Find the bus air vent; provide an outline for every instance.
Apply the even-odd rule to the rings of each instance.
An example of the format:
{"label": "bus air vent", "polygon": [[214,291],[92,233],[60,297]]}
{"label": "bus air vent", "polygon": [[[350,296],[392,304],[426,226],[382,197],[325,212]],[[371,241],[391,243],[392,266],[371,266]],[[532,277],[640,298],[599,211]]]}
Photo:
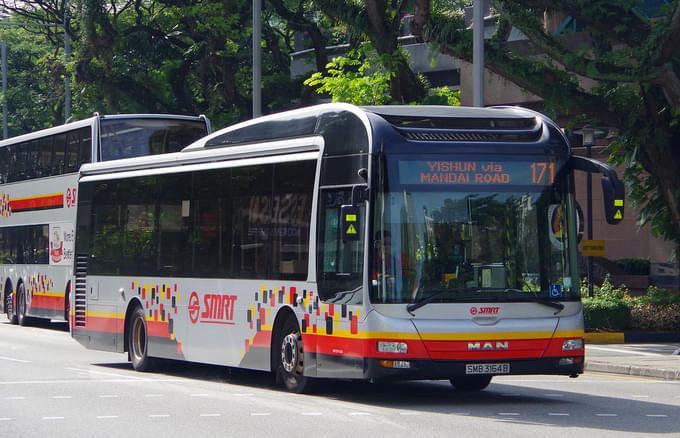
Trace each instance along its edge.
{"label": "bus air vent", "polygon": [[541,130],[500,130],[496,131],[488,130],[449,130],[429,129],[397,128],[397,130],[401,135],[410,140],[419,141],[463,142],[534,142],[540,139],[541,134]]}
{"label": "bus air vent", "polygon": [[74,300],[75,308],[75,319],[74,323],[75,327],[85,327],[86,323],[86,308],[87,290],[86,286],[87,274],[87,262],[88,258],[86,254],[76,254],[75,281],[75,296]]}

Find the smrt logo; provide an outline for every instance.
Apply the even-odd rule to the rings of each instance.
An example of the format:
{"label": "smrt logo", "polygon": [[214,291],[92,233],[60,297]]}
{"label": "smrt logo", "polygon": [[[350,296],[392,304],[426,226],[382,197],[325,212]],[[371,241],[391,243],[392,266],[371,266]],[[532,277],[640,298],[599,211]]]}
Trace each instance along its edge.
{"label": "smrt logo", "polygon": [[190,296],[189,300],[188,309],[190,321],[194,324],[198,322],[203,323],[233,325],[234,307],[238,296],[223,294],[206,294],[203,298],[203,304],[202,306],[197,292],[193,291]]}
{"label": "smrt logo", "polygon": [[193,324],[197,323],[200,313],[200,303],[197,292],[193,291],[190,297],[188,306],[189,318]]}
{"label": "smrt logo", "polygon": [[501,307],[471,307],[470,310],[470,314],[474,316],[479,314],[482,315],[495,315],[499,314],[500,308]]}

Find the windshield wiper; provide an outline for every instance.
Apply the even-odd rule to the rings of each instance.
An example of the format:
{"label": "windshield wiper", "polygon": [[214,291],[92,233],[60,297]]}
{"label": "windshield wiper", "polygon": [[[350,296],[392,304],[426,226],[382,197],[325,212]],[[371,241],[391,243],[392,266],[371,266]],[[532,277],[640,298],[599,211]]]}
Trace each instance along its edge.
{"label": "windshield wiper", "polygon": [[472,287],[468,288],[462,288],[448,289],[438,290],[417,302],[411,303],[407,305],[407,312],[411,313],[421,307],[430,303],[439,297],[446,294],[451,292],[472,291],[479,291],[482,289],[478,287]]}
{"label": "windshield wiper", "polygon": [[554,314],[556,315],[566,307],[560,302],[550,300],[533,295],[527,296],[525,291],[522,291],[518,289],[510,288],[503,289],[495,288],[469,287],[471,288],[460,288],[439,290],[421,300],[407,305],[407,311],[410,313],[430,303],[445,294],[451,292],[457,292],[474,291],[478,292],[490,290],[495,290],[505,292],[505,293],[510,292],[522,293],[524,296],[516,298],[521,301],[533,302],[553,308],[558,310]]}

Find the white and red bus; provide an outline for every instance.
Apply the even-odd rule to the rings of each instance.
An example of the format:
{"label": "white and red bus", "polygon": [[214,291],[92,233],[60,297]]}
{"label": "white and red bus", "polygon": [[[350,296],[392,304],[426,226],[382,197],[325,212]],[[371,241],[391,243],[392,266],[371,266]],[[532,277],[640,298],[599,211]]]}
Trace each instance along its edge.
{"label": "white and red bus", "polygon": [[0,290],[1,298],[0,303],[10,322],[24,325],[29,317],[68,320],[69,294],[73,272],[78,175],[81,164],[137,156],[174,152],[210,133],[209,121],[204,117],[164,115],[96,115],[87,119],[0,141]]}
{"label": "white and red bus", "polygon": [[616,223],[623,214],[623,186],[610,166],[572,155],[568,141],[558,126],[538,113],[519,108],[475,108],[419,106],[357,107],[345,104],[326,104],[259,118],[218,131],[177,153],[82,166],[79,186],[72,336],[88,348],[128,353],[134,369],[147,370],[158,357],[272,371],[292,391],[305,391],[316,378],[369,379],[449,379],[458,389],[482,389],[498,374],[549,374],[575,376],[583,372],[584,327],[577,266],[577,225],[574,196],[574,169],[602,173],[608,220]]}

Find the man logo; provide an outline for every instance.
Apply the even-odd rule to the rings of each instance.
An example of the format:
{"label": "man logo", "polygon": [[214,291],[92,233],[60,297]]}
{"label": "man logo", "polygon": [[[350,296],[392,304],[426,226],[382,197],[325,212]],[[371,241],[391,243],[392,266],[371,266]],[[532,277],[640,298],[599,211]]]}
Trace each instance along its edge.
{"label": "man logo", "polygon": [[495,344],[491,342],[484,342],[483,344],[480,342],[468,342],[468,351],[490,351],[509,350],[509,345],[508,340],[504,342],[495,342]]}

